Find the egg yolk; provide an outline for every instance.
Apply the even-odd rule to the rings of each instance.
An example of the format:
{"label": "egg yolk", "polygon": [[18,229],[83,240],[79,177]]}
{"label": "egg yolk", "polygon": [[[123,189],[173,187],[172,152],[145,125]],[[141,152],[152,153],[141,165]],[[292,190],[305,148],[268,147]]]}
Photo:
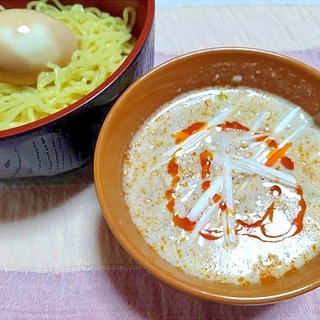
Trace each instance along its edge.
{"label": "egg yolk", "polygon": [[62,67],[68,64],[71,60],[72,54],[79,48],[77,39],[71,30],[63,23],[46,14],[34,10],[22,9],[8,9],[0,12],[0,82],[3,82],[15,85],[36,85],[39,73],[47,70],[48,62],[56,64]]}

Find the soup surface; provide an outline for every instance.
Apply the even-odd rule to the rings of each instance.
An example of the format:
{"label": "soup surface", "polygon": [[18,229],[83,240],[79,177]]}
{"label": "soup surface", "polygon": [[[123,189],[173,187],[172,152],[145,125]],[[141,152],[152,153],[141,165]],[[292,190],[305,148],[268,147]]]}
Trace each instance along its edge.
{"label": "soup surface", "polygon": [[209,88],[184,94],[164,106],[145,122],[134,136],[125,158],[124,165],[123,187],[127,204],[133,221],[146,241],[160,256],[179,269],[194,276],[212,281],[244,285],[252,283],[269,283],[284,275],[294,273],[319,253],[320,239],[320,181],[320,130],[309,115],[300,108],[281,98],[262,91],[241,87],[236,89],[218,88]]}

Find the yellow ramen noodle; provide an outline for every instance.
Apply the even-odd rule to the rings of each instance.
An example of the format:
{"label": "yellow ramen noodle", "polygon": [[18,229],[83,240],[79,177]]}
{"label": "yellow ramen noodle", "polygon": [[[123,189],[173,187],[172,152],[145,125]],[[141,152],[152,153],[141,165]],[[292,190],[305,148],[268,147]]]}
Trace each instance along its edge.
{"label": "yellow ramen noodle", "polygon": [[63,5],[58,1],[53,1],[53,5],[48,4],[46,0],[28,2],[27,8],[45,13],[63,22],[73,31],[79,42],[79,50],[75,51],[69,64],[65,67],[49,64],[50,71],[39,73],[37,87],[23,86],[16,86],[0,82],[0,130],[4,130],[31,122],[58,111],[86,95],[100,84],[113,73],[129,54],[133,47],[135,40],[131,33],[135,21],[136,11],[130,7],[124,9],[122,18],[113,16],[94,7],[84,7],[80,4],[68,5]]}

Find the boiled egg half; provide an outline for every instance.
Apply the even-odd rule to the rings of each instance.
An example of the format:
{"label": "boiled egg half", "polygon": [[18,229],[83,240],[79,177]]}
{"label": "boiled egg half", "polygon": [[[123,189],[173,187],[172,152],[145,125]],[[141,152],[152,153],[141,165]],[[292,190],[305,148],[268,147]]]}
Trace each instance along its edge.
{"label": "boiled egg half", "polygon": [[24,9],[8,9],[0,12],[0,82],[3,82],[16,85],[36,85],[39,73],[47,70],[47,64],[50,62],[58,65],[62,67],[66,65],[70,62],[72,55],[78,48],[78,42],[72,31],[62,22],[46,14],[34,10]]}

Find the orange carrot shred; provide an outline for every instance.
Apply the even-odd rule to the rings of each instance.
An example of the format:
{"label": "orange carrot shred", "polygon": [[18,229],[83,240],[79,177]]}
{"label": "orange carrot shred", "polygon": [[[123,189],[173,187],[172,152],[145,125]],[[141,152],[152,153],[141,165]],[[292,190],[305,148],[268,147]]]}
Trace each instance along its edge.
{"label": "orange carrot shred", "polygon": [[265,164],[266,166],[270,167],[274,165],[277,161],[284,157],[284,156],[287,151],[292,145],[292,143],[288,143],[286,144],[280,148],[276,148],[276,149],[271,151],[267,156],[267,160]]}

